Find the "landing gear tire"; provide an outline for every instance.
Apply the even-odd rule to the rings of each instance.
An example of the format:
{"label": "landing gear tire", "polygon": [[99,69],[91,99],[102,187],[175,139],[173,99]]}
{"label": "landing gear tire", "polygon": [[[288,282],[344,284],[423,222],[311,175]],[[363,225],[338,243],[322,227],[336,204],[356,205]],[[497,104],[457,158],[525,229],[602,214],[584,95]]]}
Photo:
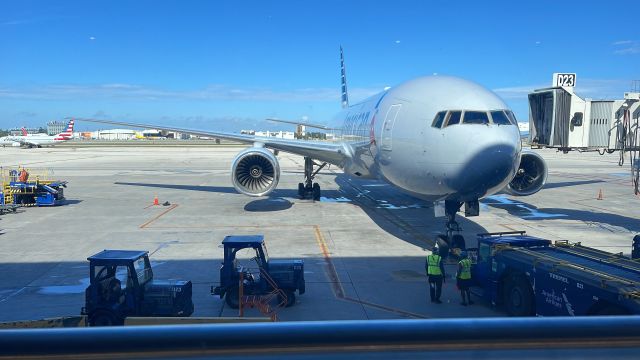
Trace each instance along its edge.
{"label": "landing gear tire", "polygon": [[513,275],[506,279],[504,290],[504,302],[506,310],[510,316],[530,316],[534,315],[533,291],[527,279],[522,275]]}
{"label": "landing gear tire", "polygon": [[605,316],[616,315],[630,315],[629,311],[619,306],[613,305],[608,305],[601,309],[596,312],[595,315]]}
{"label": "landing gear tire", "polygon": [[[305,157],[304,173],[305,179],[304,183],[300,183],[298,186],[298,192],[301,198],[306,199],[310,198],[316,201],[320,200],[321,193],[319,184],[313,182],[315,177],[321,169],[325,167],[328,164],[326,162],[321,164],[316,163],[309,157]],[[318,167],[314,171],[314,166]]]}
{"label": "landing gear tire", "polygon": [[446,235],[441,234],[436,237],[436,243],[438,246],[439,252],[438,256],[439,254],[444,260],[448,257],[450,246]]}
{"label": "landing gear tire", "polygon": [[456,234],[452,236],[451,243],[451,247],[453,248],[457,248],[461,250],[466,250],[466,245],[465,240],[463,236],[459,234]]}
{"label": "landing gear tire", "polygon": [[312,192],[313,200],[315,201],[319,201],[321,196],[321,189],[319,184],[318,183],[314,183],[312,187]]}
{"label": "landing gear tire", "polygon": [[284,292],[286,297],[286,301],[282,295],[278,295],[278,300],[280,304],[284,303],[284,307],[290,307],[294,305],[296,300],[295,294],[293,291],[287,290],[285,291]]}
{"label": "landing gear tire", "polygon": [[240,301],[239,296],[239,290],[237,286],[236,286],[227,290],[225,297],[225,301],[230,308],[234,309],[238,309]]}

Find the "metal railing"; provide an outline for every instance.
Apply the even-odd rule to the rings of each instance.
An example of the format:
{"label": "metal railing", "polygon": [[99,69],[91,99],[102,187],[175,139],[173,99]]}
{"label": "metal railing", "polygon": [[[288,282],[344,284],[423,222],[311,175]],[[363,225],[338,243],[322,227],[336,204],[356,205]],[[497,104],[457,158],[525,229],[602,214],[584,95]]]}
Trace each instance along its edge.
{"label": "metal railing", "polygon": [[640,348],[640,316],[610,317],[500,318],[464,319],[289,322],[241,324],[148,326],[128,327],[8,330],[0,330],[0,358],[129,358],[182,358],[190,356],[242,356],[246,358],[293,358],[311,354],[319,358],[352,358],[356,356],[396,358],[412,358],[430,356],[453,358],[546,358],[566,354],[565,358],[607,358],[636,357]]}

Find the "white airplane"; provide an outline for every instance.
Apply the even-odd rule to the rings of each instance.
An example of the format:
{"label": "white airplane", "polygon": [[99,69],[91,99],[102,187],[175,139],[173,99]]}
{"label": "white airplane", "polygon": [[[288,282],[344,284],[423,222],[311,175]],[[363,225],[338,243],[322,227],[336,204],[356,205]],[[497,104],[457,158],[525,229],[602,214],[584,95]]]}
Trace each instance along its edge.
{"label": "white airplane", "polygon": [[460,78],[447,76],[429,76],[417,78],[388,89],[354,105],[349,105],[343,55],[341,50],[342,95],[343,110],[335,116],[335,123],[341,123],[342,140],[338,142],[317,142],[259,137],[248,135],[153,125],[90,119],[80,120],[142,128],[152,128],[230,140],[253,145],[237,154],[231,168],[231,181],[238,192],[251,196],[265,196],[277,187],[280,173],[278,160],[273,151],[282,151],[303,156],[305,160],[304,181],[298,185],[299,196],[320,199],[320,186],[313,179],[326,164],[336,164],[352,177],[380,179],[416,197],[430,201],[444,201],[447,220],[447,241],[451,241],[454,232],[461,231],[454,217],[464,203],[466,216],[479,215],[479,199],[500,191],[522,196],[534,194],[542,188],[546,181],[547,167],[544,160],[536,153],[523,150],[517,122],[511,110],[496,94],[478,84]]}
{"label": "white airplane", "polygon": [[0,137],[0,146],[4,147],[8,146],[17,147],[21,146],[20,142],[15,141],[13,136],[3,136],[5,137]]}
{"label": "white airplane", "polygon": [[18,143],[17,147],[18,146],[39,147],[53,145],[70,140],[73,135],[74,119],[70,119],[67,129],[63,132],[53,136],[50,136],[46,134],[26,134],[26,132],[23,128],[23,136],[14,136],[6,137],[8,141],[13,141],[12,146],[16,146],[15,144]]}

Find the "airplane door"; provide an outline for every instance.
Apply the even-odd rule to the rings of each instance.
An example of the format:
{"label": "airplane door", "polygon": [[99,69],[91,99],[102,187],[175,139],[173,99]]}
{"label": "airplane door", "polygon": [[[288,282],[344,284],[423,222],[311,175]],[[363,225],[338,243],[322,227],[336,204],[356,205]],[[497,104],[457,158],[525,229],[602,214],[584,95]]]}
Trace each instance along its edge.
{"label": "airplane door", "polygon": [[390,151],[392,150],[392,131],[399,111],[402,105],[400,104],[393,104],[389,109],[386,115],[385,120],[382,126],[381,137],[381,150]]}

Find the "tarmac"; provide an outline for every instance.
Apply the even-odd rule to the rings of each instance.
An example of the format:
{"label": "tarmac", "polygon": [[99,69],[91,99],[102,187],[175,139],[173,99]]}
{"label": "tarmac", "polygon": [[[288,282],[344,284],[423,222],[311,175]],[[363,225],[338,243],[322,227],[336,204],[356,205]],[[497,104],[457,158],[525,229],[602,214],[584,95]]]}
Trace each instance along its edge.
{"label": "tarmac", "polygon": [[[475,305],[463,307],[452,277],[456,264],[446,265],[449,278],[443,288],[442,304],[430,303],[424,265],[428,245],[444,228],[445,218],[435,218],[432,204],[414,198],[380,181],[351,179],[333,166],[320,172],[316,180],[322,185],[322,199],[318,202],[297,199],[297,183],[303,181],[303,158],[281,152],[278,157],[282,171],[279,186],[269,197],[253,198],[236,193],[230,181],[230,164],[241,147],[225,145],[205,147],[59,147],[36,149],[0,148],[0,167],[25,166],[34,173],[48,168],[54,178],[69,181],[64,205],[53,208],[22,207],[16,214],[0,215],[0,322],[80,314],[89,277],[87,257],[104,249],[149,250],[155,278],[192,280],[195,316],[238,316],[218,297],[209,294],[218,281],[223,249],[219,246],[225,235],[264,234],[271,258],[302,258],[305,263],[306,293],[297,297],[294,307],[277,309],[281,321],[362,319],[480,317],[504,316],[503,309],[494,308],[477,296]],[[474,246],[476,233],[519,230],[551,240],[567,240],[615,252],[630,253],[632,237],[640,231],[640,198],[633,193],[628,165],[618,167],[618,154],[600,156],[596,153],[559,153],[552,150],[537,150],[546,160],[550,171],[545,189],[527,198],[498,194],[481,200],[481,214],[477,217],[458,216],[468,246]],[[256,309],[248,309],[245,316],[260,316]],[[169,206],[152,206],[155,197]],[[252,266],[247,253],[245,263]]]}

